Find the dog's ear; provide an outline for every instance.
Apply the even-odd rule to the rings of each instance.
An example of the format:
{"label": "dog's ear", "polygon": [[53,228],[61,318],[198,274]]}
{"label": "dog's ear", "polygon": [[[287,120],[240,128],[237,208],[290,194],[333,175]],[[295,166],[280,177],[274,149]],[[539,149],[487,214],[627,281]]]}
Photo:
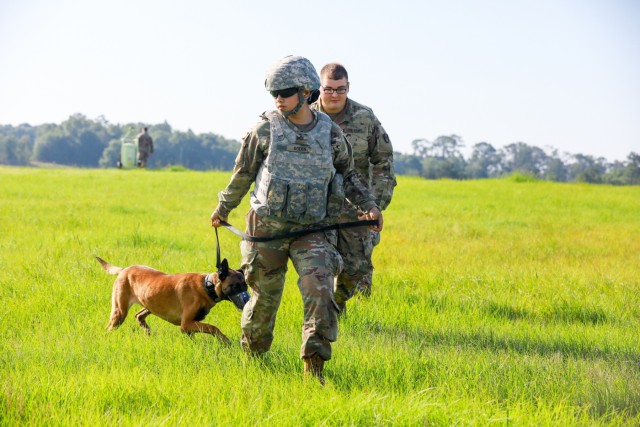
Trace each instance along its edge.
{"label": "dog's ear", "polygon": [[219,280],[221,281],[225,280],[228,275],[229,270],[228,263],[227,259],[225,257],[221,263],[218,268],[218,272]]}

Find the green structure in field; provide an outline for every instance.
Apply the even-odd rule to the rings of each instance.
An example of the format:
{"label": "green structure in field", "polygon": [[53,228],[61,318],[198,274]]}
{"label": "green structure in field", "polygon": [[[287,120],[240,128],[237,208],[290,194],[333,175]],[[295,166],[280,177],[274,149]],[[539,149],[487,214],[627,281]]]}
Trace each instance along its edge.
{"label": "green structure in field", "polygon": [[137,167],[138,150],[137,139],[131,136],[129,131],[121,140],[121,149],[120,158],[117,163],[117,168],[122,168],[129,169]]}

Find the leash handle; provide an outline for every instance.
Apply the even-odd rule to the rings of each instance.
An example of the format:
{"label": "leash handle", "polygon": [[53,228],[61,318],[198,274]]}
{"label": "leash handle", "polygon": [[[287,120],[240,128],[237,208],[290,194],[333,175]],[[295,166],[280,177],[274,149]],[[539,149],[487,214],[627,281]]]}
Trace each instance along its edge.
{"label": "leash handle", "polygon": [[218,268],[219,270],[221,263],[220,246],[218,232],[217,228],[215,228],[216,238],[216,268]]}
{"label": "leash handle", "polygon": [[[254,242],[264,242],[282,239],[286,238],[297,237],[316,232],[349,228],[374,225],[378,225],[378,220],[360,220],[356,221],[342,223],[338,223],[330,225],[291,232],[273,236],[251,236],[246,234],[224,221],[220,221],[220,224],[235,234],[239,236],[244,240]],[[216,238],[217,236],[217,227],[216,229]]]}

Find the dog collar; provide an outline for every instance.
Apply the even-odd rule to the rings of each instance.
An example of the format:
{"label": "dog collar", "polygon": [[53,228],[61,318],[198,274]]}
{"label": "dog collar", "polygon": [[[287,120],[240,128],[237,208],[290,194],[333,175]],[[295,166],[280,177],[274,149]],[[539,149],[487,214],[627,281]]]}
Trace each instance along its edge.
{"label": "dog collar", "polygon": [[204,284],[205,292],[206,290],[208,296],[216,303],[220,302],[223,299],[218,296],[218,295],[215,289],[215,284],[211,279],[212,273],[205,276]]}

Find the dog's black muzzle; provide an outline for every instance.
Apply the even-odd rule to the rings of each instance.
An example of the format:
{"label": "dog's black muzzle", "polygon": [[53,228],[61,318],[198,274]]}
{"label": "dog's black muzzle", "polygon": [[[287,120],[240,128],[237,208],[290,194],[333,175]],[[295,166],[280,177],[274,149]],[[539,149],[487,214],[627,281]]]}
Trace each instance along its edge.
{"label": "dog's black muzzle", "polygon": [[237,308],[238,308],[241,312],[248,301],[249,301],[250,297],[249,293],[246,290],[239,293],[233,295],[229,295],[228,297],[230,301],[234,303]]}
{"label": "dog's black muzzle", "polygon": [[241,270],[237,270],[243,278],[242,282],[232,284],[227,291],[225,295],[230,301],[234,303],[237,308],[242,311],[245,305],[249,300],[250,296],[248,292],[248,287],[244,279],[244,275]]}
{"label": "dog's black muzzle", "polygon": [[[244,274],[240,268],[237,272],[243,277],[241,282],[232,284],[226,291],[223,291],[224,297],[234,303],[239,310],[243,310],[245,304],[249,301],[250,297],[247,291],[248,287],[244,278]],[[221,281],[225,280],[229,274],[228,262],[226,258],[218,265],[218,276]]]}

